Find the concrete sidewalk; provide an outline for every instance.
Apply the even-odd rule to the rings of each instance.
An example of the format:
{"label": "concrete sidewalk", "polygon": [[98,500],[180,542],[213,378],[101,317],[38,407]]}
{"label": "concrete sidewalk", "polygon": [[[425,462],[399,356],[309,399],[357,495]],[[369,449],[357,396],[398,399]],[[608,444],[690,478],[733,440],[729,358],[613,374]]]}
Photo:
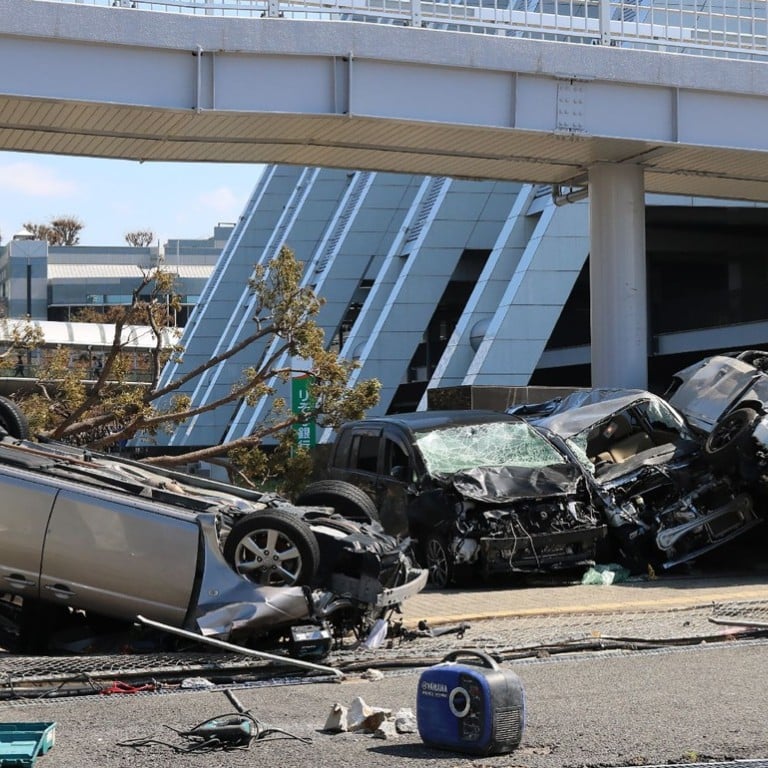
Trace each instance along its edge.
{"label": "concrete sidewalk", "polygon": [[425,619],[431,625],[509,617],[566,615],[609,612],[640,611],[658,612],[684,608],[703,607],[725,602],[768,601],[768,573],[751,573],[727,576],[683,577],[665,575],[655,580],[640,580],[605,586],[570,584],[559,586],[478,586],[460,590],[426,590],[403,603],[403,619],[408,626]]}

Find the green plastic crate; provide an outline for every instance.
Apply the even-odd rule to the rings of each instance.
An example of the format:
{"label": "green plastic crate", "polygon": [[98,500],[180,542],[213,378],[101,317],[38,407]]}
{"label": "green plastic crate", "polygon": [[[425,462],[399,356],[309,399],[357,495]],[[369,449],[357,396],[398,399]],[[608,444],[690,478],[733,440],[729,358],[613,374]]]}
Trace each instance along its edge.
{"label": "green plastic crate", "polygon": [[0,723],[0,766],[32,766],[38,755],[46,753],[55,744],[55,722],[30,722],[26,723]]}

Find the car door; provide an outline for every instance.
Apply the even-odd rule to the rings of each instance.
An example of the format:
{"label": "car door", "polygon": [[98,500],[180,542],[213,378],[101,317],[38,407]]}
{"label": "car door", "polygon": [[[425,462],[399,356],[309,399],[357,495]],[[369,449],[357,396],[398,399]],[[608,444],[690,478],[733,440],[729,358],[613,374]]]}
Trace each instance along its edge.
{"label": "car door", "polygon": [[416,482],[415,465],[408,441],[400,434],[390,428],[386,428],[380,438],[378,479],[376,489],[376,502],[382,524],[388,533],[404,536],[409,535],[408,509],[412,495],[411,490]]}
{"label": "car door", "polygon": [[10,467],[3,467],[0,476],[2,499],[0,510],[0,592],[7,592],[29,598],[38,598],[40,590],[40,565],[45,535],[57,490],[53,485],[38,482],[24,476],[23,472]]}
{"label": "car door", "polygon": [[346,430],[343,434],[340,443],[336,448],[331,473],[333,479],[342,480],[351,483],[365,492],[375,504],[377,500],[377,479],[379,463],[380,437],[383,429],[380,425],[363,425]]}
{"label": "car door", "polygon": [[43,549],[41,575],[41,595],[44,599],[125,619],[134,619],[138,614],[173,625],[182,625],[193,596],[200,548],[200,529],[193,515],[172,509],[135,497],[127,498],[103,489],[84,490],[65,485],[56,498]]}

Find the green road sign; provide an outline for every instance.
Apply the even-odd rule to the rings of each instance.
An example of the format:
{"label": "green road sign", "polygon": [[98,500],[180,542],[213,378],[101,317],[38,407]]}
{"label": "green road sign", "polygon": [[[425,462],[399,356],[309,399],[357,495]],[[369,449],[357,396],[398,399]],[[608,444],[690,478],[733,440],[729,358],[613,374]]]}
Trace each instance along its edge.
{"label": "green road sign", "polygon": [[[292,378],[292,396],[291,405],[293,414],[304,414],[310,412],[315,404],[310,390],[313,377],[309,374]],[[314,419],[294,424],[293,428],[297,433],[297,446],[307,448],[313,448],[316,444],[316,425]]]}

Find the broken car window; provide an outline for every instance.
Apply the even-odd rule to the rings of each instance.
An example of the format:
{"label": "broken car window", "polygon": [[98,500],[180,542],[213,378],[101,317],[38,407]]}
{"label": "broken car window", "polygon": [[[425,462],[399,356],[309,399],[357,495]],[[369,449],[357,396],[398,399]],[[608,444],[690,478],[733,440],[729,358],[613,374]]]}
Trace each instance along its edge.
{"label": "broken car window", "polygon": [[563,463],[563,458],[552,445],[526,423],[501,421],[495,422],[463,425],[416,434],[416,444],[422,453],[425,463],[430,474],[452,474],[470,468],[507,466],[542,467]]}

